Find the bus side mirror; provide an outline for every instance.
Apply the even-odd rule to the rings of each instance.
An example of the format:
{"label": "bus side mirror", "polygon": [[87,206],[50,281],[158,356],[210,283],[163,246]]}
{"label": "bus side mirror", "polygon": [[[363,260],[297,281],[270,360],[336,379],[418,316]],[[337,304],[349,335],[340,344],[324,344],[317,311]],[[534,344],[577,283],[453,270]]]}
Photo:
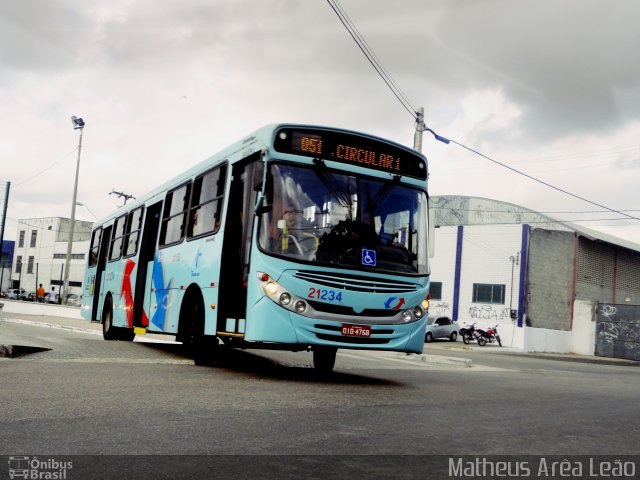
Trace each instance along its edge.
{"label": "bus side mirror", "polygon": [[271,207],[267,202],[264,195],[259,193],[254,210],[255,215],[259,216],[263,214],[264,213],[271,211]]}
{"label": "bus side mirror", "polygon": [[257,192],[261,191],[263,186],[264,168],[264,161],[259,161],[255,163],[253,177],[254,181],[253,186],[253,190]]}

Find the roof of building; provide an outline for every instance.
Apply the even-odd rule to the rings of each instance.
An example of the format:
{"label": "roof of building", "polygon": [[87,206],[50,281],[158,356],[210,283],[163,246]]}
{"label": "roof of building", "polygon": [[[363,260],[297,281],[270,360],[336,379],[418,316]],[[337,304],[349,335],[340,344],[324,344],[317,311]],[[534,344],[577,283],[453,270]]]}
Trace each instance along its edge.
{"label": "roof of building", "polygon": [[569,222],[560,221],[552,217],[521,206],[497,200],[480,197],[451,195],[430,196],[431,205],[435,212],[435,226],[481,225],[512,224],[527,224],[534,228],[539,228],[549,230],[571,231],[592,241],[603,242],[640,253],[640,244],[632,242]]}

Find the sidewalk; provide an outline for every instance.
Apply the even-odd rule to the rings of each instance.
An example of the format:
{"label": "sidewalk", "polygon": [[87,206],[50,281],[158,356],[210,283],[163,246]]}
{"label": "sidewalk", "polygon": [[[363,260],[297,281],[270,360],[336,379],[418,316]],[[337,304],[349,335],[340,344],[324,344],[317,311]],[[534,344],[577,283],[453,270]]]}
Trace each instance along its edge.
{"label": "sidewalk", "polygon": [[496,344],[488,344],[484,346],[480,346],[476,343],[465,344],[460,340],[453,342],[436,340],[429,343],[425,344],[425,352],[434,349],[441,351],[449,351],[479,353],[485,353],[503,355],[515,355],[524,357],[573,362],[601,364],[606,365],[615,365],[640,367],[640,362],[632,360],[567,353],[537,352],[526,352],[521,349],[513,347],[501,347]]}

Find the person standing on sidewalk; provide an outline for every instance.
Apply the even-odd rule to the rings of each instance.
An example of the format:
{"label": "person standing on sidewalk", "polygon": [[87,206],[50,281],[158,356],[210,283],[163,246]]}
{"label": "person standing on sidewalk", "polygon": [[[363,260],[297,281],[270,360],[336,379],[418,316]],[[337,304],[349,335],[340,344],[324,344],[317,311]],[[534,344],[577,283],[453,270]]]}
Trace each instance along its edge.
{"label": "person standing on sidewalk", "polygon": [[39,284],[39,287],[36,292],[36,301],[39,303],[44,303],[45,290],[44,289],[42,284]]}
{"label": "person standing on sidewalk", "polygon": [[52,286],[50,291],[48,300],[50,304],[54,304],[57,303],[57,294],[55,291],[55,287]]}

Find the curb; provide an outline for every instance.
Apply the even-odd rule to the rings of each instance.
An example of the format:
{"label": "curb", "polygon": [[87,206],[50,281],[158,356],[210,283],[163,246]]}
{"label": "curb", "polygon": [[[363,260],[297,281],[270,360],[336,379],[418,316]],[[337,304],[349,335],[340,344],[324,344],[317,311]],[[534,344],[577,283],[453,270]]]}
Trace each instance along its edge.
{"label": "curb", "polygon": [[100,330],[87,329],[83,328],[60,325],[45,322],[41,322],[29,320],[8,318],[2,317],[0,320],[9,323],[13,323],[30,325],[54,329],[61,330],[71,331],[77,333],[82,333],[102,336],[102,331]]}

